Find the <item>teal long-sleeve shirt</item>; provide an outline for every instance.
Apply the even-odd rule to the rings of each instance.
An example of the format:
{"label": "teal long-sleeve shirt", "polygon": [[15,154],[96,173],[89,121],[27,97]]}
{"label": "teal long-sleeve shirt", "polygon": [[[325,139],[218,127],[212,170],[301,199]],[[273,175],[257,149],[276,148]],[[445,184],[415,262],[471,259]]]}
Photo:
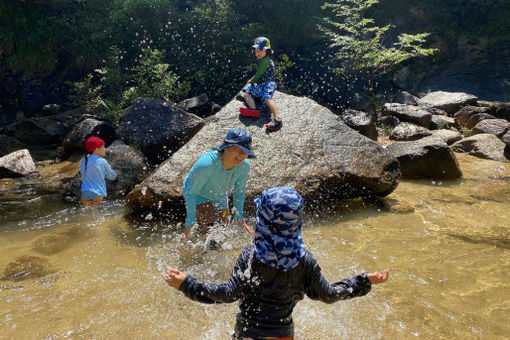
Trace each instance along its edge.
{"label": "teal long-sleeve shirt", "polygon": [[243,214],[246,186],[250,168],[250,164],[248,159],[244,160],[240,165],[235,166],[229,170],[225,169],[219,156],[219,151],[212,150],[199,157],[187,175],[184,181],[184,196],[186,208],[186,226],[193,226],[196,222],[196,205],[207,202],[212,202],[219,211],[228,208],[228,192],[233,186],[233,205],[236,211],[235,219],[244,219]]}

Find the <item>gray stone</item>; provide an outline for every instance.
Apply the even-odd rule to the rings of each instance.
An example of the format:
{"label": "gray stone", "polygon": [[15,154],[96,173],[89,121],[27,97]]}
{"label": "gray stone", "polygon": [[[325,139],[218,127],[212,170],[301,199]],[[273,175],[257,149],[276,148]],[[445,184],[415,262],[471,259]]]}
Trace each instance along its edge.
{"label": "gray stone", "polygon": [[204,118],[209,116],[213,114],[212,106],[206,94],[205,93],[198,96],[191,98],[186,99],[178,103],[177,106],[181,107],[184,111],[192,113]]}
{"label": "gray stone", "polygon": [[397,103],[412,105],[417,105],[417,101],[419,98],[405,91],[400,91],[396,93],[395,94],[393,100],[396,104]]}
{"label": "gray stone", "polygon": [[391,145],[387,146],[387,150],[391,152],[399,161],[403,178],[423,178],[446,179],[455,179],[461,177],[462,175],[458,162],[454,154],[443,140],[436,136],[430,136],[414,141],[397,142]]}
{"label": "gray stone", "polygon": [[392,115],[397,117],[400,121],[412,123],[420,125],[426,128],[429,128],[432,117],[431,113],[417,106],[408,105],[404,104],[392,103],[385,103],[383,110],[383,115]]}
{"label": "gray stone", "polygon": [[462,139],[463,138],[461,133],[457,131],[454,131],[446,129],[442,129],[438,130],[432,131],[432,134],[438,136],[444,140],[448,145],[450,145]]}
{"label": "gray stone", "polygon": [[0,158],[0,178],[5,178],[20,177],[35,174],[37,174],[36,166],[28,150],[26,149],[22,149],[11,153],[5,156]]}
{"label": "gray stone", "polygon": [[120,119],[117,134],[127,145],[137,145],[150,162],[158,164],[165,160],[181,147],[201,129],[204,124],[204,120],[194,114],[188,113],[177,107],[160,99],[144,98],[138,98],[133,105],[126,109]]}
{"label": "gray stone", "polygon": [[510,146],[510,130],[506,132],[501,138],[502,141],[508,146]]}
{"label": "gray stone", "polygon": [[284,127],[274,133],[267,133],[263,127],[271,118],[268,112],[264,112],[257,118],[241,117],[238,113],[242,103],[234,99],[219,112],[184,146],[163,163],[147,178],[130,192],[126,200],[130,207],[175,210],[183,209],[182,187],[185,176],[198,157],[221,143],[227,131],[233,128],[240,127],[247,130],[253,137],[253,149],[258,158],[252,160],[245,201],[248,207],[251,203],[251,199],[267,188],[286,185],[295,187],[304,197],[331,197],[344,198],[364,196],[384,196],[392,192],[398,184],[400,173],[397,160],[375,142],[346,126],[341,119],[329,110],[308,98],[291,96],[277,91],[274,98],[278,104]]}
{"label": "gray stone", "polygon": [[466,106],[454,114],[454,118],[457,125],[464,128],[471,129],[477,124],[481,121],[485,119],[493,119],[497,118],[489,114],[488,113],[489,109],[484,107]]}
{"label": "gray stone", "polygon": [[432,133],[427,129],[423,127],[414,125],[414,124],[403,122],[393,129],[393,130],[389,136],[389,139],[397,141],[411,141],[420,139],[431,135]]}
{"label": "gray stone", "polygon": [[510,121],[510,102],[499,102],[481,101],[481,100],[477,102],[477,106],[482,106],[487,108],[489,113],[498,118],[507,119],[505,120]]}
{"label": "gray stone", "polygon": [[474,134],[482,134],[486,133],[494,135],[498,137],[502,137],[510,128],[510,123],[504,119],[485,119],[474,126],[473,131]]}
{"label": "gray stone", "polygon": [[461,108],[467,105],[477,104],[476,103],[478,99],[476,96],[461,92],[450,92],[436,91],[428,94],[422,98],[418,100],[418,105],[429,105],[436,108],[446,111],[450,116],[456,112]]}
{"label": "gray stone", "polygon": [[442,129],[449,128],[456,125],[455,123],[455,119],[451,117],[441,115],[437,115],[433,114],[432,117],[430,127],[432,129]]}
{"label": "gray stone", "polygon": [[34,145],[38,146],[42,145],[55,144],[61,142],[66,132],[66,127],[60,122],[48,117],[33,117],[35,118],[26,119],[11,125],[5,128],[6,133],[14,137],[26,145]]}
{"label": "gray stone", "polygon": [[344,123],[351,128],[357,131],[361,134],[375,141],[377,140],[378,134],[375,125],[374,120],[374,116],[362,111],[348,109],[342,113],[341,117]]}
{"label": "gray stone", "polygon": [[64,140],[63,144],[64,152],[64,157],[77,150],[85,150],[85,140],[91,136],[96,136],[102,138],[107,146],[115,139],[115,127],[107,121],[102,120],[98,120],[94,118],[86,118],[74,126],[72,130],[68,134]]}
{"label": "gray stone", "polygon": [[499,161],[508,161],[504,155],[505,151],[505,143],[500,140],[495,136],[491,134],[479,134],[463,139],[455,143],[450,147],[457,152],[466,153],[476,157],[494,160]]}
{"label": "gray stone", "polygon": [[400,121],[397,117],[390,115],[386,116],[382,116],[377,119],[377,125],[380,126],[389,127],[393,127],[393,128],[397,126],[401,123]]}

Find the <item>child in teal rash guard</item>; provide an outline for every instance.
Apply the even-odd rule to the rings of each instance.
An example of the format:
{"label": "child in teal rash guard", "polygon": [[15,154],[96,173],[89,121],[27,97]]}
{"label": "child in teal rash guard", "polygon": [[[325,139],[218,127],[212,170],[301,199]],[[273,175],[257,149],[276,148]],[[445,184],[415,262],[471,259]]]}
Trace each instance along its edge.
{"label": "child in teal rash guard", "polygon": [[234,219],[238,220],[237,224],[253,235],[253,231],[245,224],[243,214],[245,193],[250,167],[249,158],[256,157],[251,150],[251,136],[244,130],[238,128],[228,131],[223,143],[215,150],[210,150],[199,158],[192,167],[185,179],[183,189],[186,208],[186,228],[184,232],[184,240],[188,237],[192,227],[198,222],[205,225],[218,221],[227,222],[228,218],[228,192],[233,187],[233,205],[235,209]]}
{"label": "child in teal rash guard", "polygon": [[257,37],[252,47],[257,59],[257,70],[254,76],[246,83],[245,87],[246,91],[244,97],[248,108],[244,107],[240,108],[240,115],[247,117],[258,117],[259,113],[256,109],[254,98],[259,96],[262,100],[262,107],[268,106],[273,115],[273,118],[270,123],[266,124],[266,129],[271,130],[279,130],[282,126],[282,122],[276,104],[272,98],[276,88],[276,84],[274,76],[275,66],[269,55],[273,53],[271,48],[269,39],[262,37]]}

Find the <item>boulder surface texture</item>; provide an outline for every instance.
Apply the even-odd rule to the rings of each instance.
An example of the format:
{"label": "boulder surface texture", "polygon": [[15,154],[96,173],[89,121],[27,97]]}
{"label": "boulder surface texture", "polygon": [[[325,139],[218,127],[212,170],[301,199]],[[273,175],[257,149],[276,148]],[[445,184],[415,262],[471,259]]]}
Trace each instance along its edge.
{"label": "boulder surface texture", "polygon": [[147,178],[130,192],[127,198],[128,205],[133,208],[166,209],[182,209],[183,182],[188,172],[199,156],[222,143],[225,134],[231,129],[240,127],[248,131],[253,138],[252,149],[258,158],[250,160],[251,168],[247,186],[245,206],[253,203],[249,200],[267,188],[281,186],[293,186],[305,197],[325,197],[348,198],[363,196],[385,196],[392,192],[399,183],[400,171],[397,160],[376,143],[345,125],[342,120],[328,109],[307,98],[288,95],[276,91],[275,97],[284,126],[278,131],[270,133],[265,130],[264,124],[270,121],[270,113],[263,109],[259,118],[248,118],[239,116],[240,101],[233,100],[214,116],[210,117],[210,121],[184,146],[163,163]]}
{"label": "boulder surface texture", "polygon": [[35,164],[28,150],[26,149],[22,149],[11,153],[5,156],[0,158],[0,178],[13,177],[20,177],[32,174],[37,172]]}

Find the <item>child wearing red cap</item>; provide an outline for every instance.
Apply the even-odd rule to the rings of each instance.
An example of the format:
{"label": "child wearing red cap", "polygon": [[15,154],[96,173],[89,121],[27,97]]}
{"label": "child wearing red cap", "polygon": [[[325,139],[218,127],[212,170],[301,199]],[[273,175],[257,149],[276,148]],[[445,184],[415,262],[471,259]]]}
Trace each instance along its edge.
{"label": "child wearing red cap", "polygon": [[106,153],[105,146],[105,142],[99,137],[91,136],[85,142],[85,148],[89,154],[82,159],[80,167],[80,171],[82,179],[81,190],[81,202],[85,205],[98,204],[102,202],[103,198],[107,196],[105,178],[109,180],[115,180],[117,176],[108,163],[104,158]]}

